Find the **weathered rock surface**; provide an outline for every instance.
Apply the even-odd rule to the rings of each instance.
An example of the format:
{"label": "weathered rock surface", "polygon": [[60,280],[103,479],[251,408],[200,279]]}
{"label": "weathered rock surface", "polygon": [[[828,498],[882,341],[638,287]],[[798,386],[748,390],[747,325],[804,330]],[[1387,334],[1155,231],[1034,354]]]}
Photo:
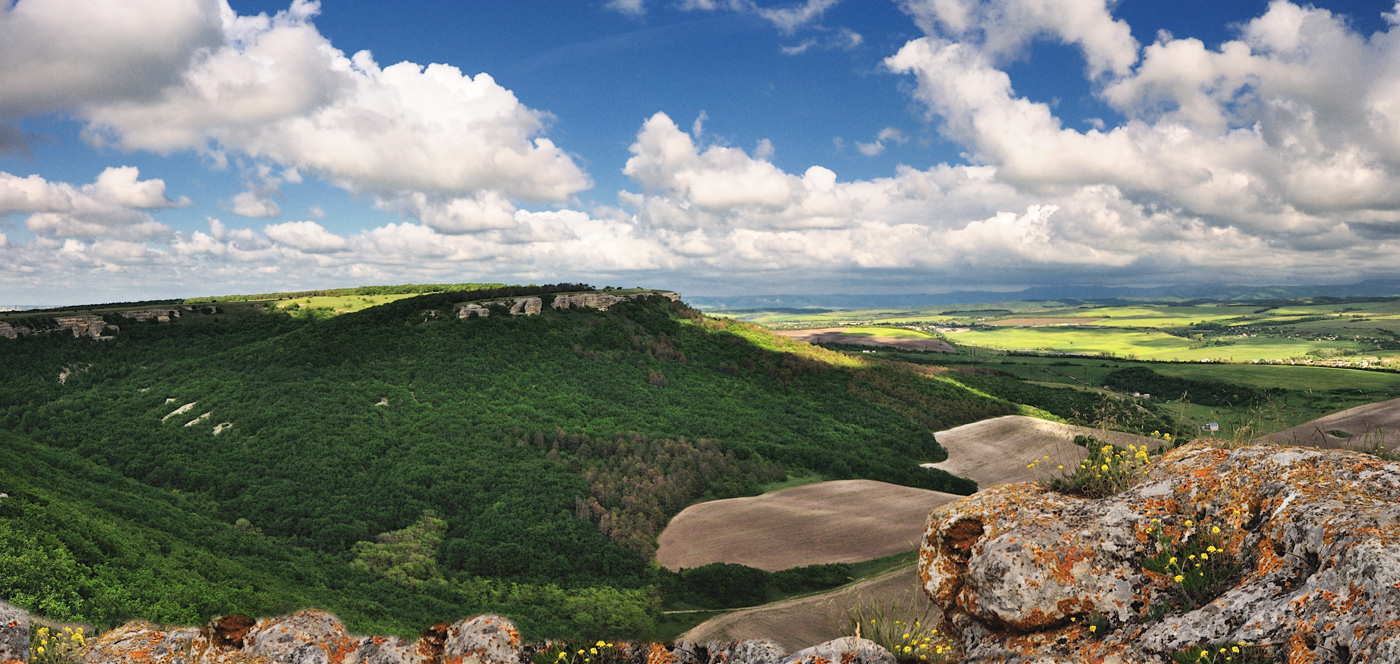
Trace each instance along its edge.
{"label": "weathered rock surface", "polygon": [[255,621],[238,615],[216,619],[204,627],[163,630],[149,622],[133,622],[106,633],[82,651],[83,664],[521,664],[519,634],[508,620],[499,616],[482,616],[426,631],[420,640],[411,643],[396,637],[351,636],[334,616],[323,611],[307,610],[288,616]]}
{"label": "weathered rock surface", "polygon": [[181,312],[177,309],[143,309],[120,312],[120,315],[125,318],[141,321],[155,320],[161,323],[168,323],[174,318],[178,318]]}
{"label": "weathered rock surface", "polygon": [[519,632],[509,620],[501,616],[485,615],[455,624],[447,632],[443,646],[444,664],[488,664],[519,661],[522,643]]}
{"label": "weathered rock surface", "polygon": [[542,299],[538,297],[525,297],[523,298],[516,298],[509,311],[510,315],[514,316],[539,314],[542,310]]}
{"label": "weathered rock surface", "polygon": [[0,322],[0,337],[14,339],[23,336],[27,336],[33,332],[30,328],[22,326],[15,326],[8,322]]}
{"label": "weathered rock surface", "polygon": [[781,646],[769,640],[754,639],[737,642],[710,641],[701,643],[683,642],[676,644],[672,657],[648,657],[648,664],[780,664],[787,654]]}
{"label": "weathered rock surface", "polygon": [[[619,295],[602,292],[563,293],[554,295],[550,306],[554,309],[589,308],[604,310],[620,302],[652,296],[665,297],[673,301],[680,301],[680,293],[665,290],[664,292],[648,292]],[[458,318],[486,317],[490,315],[489,307],[493,305],[507,307],[511,316],[536,315],[542,312],[544,299],[540,297],[516,297],[464,304],[457,309]]]}
{"label": "weathered rock surface", "polygon": [[475,316],[484,318],[489,317],[490,313],[488,308],[479,304],[473,303],[464,306],[458,310],[458,318],[465,319]]}
{"label": "weathered rock surface", "polygon": [[26,612],[0,600],[0,662],[15,660],[25,662],[29,661],[30,616]]}
{"label": "weathered rock surface", "polygon": [[[998,486],[938,508],[930,514],[920,555],[920,578],[968,652],[967,662],[1110,662],[1163,664],[1190,646],[1242,641],[1271,647],[1281,663],[1400,662],[1400,465],[1359,453],[1276,447],[1249,447],[1228,451],[1193,444],[1170,453],[1150,466],[1146,477],[1127,492],[1100,501],[1067,497],[1028,483]],[[1159,553],[1157,536],[1165,532],[1175,543],[1220,526],[1225,549],[1242,567],[1217,598],[1194,610],[1148,621],[1149,612],[1177,588],[1173,579],[1143,569],[1144,560]],[[1091,616],[1108,625],[1090,632]]]}
{"label": "weathered rock surface", "polygon": [[[544,650],[543,644],[526,648],[516,627],[506,618],[489,614],[450,624],[438,624],[424,631],[415,643],[394,637],[350,636],[335,617],[323,611],[307,610],[288,616],[258,620],[237,616],[220,617],[201,628],[179,628],[164,630],[149,622],[133,622],[108,632],[81,651],[83,664],[528,664],[530,654]],[[770,641],[755,640],[732,643],[674,644],[643,643],[617,644],[633,664],[893,664],[894,658],[878,644],[846,637],[788,656],[782,647]],[[28,627],[22,632],[27,646]]]}
{"label": "weathered rock surface", "polygon": [[625,301],[623,297],[606,293],[592,292],[584,292],[582,293],[564,293],[556,295],[551,306],[556,309],[581,308],[590,308],[604,310],[619,302]]}
{"label": "weathered rock surface", "polygon": [[55,321],[60,329],[71,331],[74,337],[87,336],[94,339],[109,339],[113,337],[103,335],[104,330],[118,331],[118,326],[109,325],[99,316],[87,314],[55,317]]}
{"label": "weathered rock surface", "polygon": [[619,296],[609,293],[601,292],[563,293],[555,296],[551,306],[556,309],[581,308],[591,308],[601,310],[605,310],[618,303],[626,300],[644,298],[654,295],[667,298],[673,301],[680,301],[680,293],[669,291],[659,291],[628,294]]}
{"label": "weathered rock surface", "polygon": [[873,642],[862,638],[852,637],[844,637],[799,651],[784,659],[781,664],[895,664],[895,659],[889,651]]}

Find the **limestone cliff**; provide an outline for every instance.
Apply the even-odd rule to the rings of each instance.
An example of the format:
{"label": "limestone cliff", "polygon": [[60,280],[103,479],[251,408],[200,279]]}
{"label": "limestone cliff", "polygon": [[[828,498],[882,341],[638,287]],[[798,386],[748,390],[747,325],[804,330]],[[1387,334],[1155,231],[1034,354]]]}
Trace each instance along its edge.
{"label": "limestone cliff", "polygon": [[644,298],[654,295],[667,298],[673,301],[680,301],[680,294],[672,291],[656,291],[619,295],[603,292],[566,293],[556,295],[551,307],[558,309],[565,309],[573,307],[590,308],[605,310],[618,303],[626,300]]}
{"label": "limestone cliff", "polygon": [[120,329],[116,326],[107,324],[102,317],[89,314],[54,317],[59,329],[71,331],[74,337],[86,336],[95,339],[109,340],[115,337],[103,335],[104,330],[116,331]]}
{"label": "limestone cliff", "polygon": [[522,298],[516,298],[510,309],[510,314],[514,316],[539,314],[542,310],[542,300],[538,297],[524,297]]}
{"label": "limestone cliff", "polygon": [[30,328],[23,326],[15,326],[8,322],[0,322],[0,338],[14,339],[23,336],[27,336],[33,332]]}
{"label": "limestone cliff", "polygon": [[1154,461],[1145,477],[1127,492],[1097,501],[1061,495],[1034,484],[1001,485],[937,508],[929,517],[920,554],[920,573],[924,586],[966,648],[969,663],[1110,662],[1164,664],[1194,646],[1257,644],[1272,653],[1269,661],[1295,663],[1400,662],[1400,464],[1357,453],[1299,448],[1247,447],[1229,451],[1191,444]]}
{"label": "limestone cliff", "polygon": [[[616,304],[627,300],[657,296],[676,301],[680,301],[680,294],[673,291],[655,291],[618,295],[606,292],[561,293],[554,295],[551,305],[552,309],[588,308],[605,310]],[[538,297],[515,297],[462,304],[457,311],[457,318],[489,317],[491,305],[506,307],[511,316],[534,315],[542,313],[544,298]]]}
{"label": "limestone cliff", "polygon": [[118,314],[125,318],[141,321],[145,321],[154,320],[161,323],[167,323],[180,316],[180,309],[144,309],[120,312],[122,313]]}

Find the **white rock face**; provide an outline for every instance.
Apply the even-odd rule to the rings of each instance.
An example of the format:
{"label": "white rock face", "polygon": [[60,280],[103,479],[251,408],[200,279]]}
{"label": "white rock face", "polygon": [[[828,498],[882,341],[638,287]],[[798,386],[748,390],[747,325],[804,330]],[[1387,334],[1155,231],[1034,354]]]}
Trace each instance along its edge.
{"label": "white rock face", "polygon": [[514,316],[529,315],[538,315],[542,310],[542,299],[538,297],[527,297],[523,298],[516,298],[510,310],[510,315]]}
{"label": "white rock face", "polygon": [[119,329],[115,326],[110,326],[98,315],[79,315],[58,317],[54,319],[61,329],[70,330],[74,337],[87,336],[94,339],[110,339],[102,334],[104,330],[109,328],[114,331]]}
{"label": "white rock face", "polygon": [[29,335],[32,331],[30,328],[22,326],[14,326],[8,322],[0,322],[0,338],[14,339],[23,336]]}
{"label": "white rock face", "polygon": [[586,292],[582,293],[565,293],[556,295],[551,307],[558,309],[565,309],[577,307],[605,310],[615,304],[624,300],[625,298],[605,293]]}
{"label": "white rock face", "polygon": [[161,323],[168,323],[174,318],[178,318],[181,312],[177,309],[144,309],[121,312],[120,315],[125,318],[141,321],[155,320]]}
{"label": "white rock face", "polygon": [[459,319],[466,319],[475,316],[484,318],[489,317],[490,313],[488,308],[479,304],[471,303],[459,309],[458,314]]}

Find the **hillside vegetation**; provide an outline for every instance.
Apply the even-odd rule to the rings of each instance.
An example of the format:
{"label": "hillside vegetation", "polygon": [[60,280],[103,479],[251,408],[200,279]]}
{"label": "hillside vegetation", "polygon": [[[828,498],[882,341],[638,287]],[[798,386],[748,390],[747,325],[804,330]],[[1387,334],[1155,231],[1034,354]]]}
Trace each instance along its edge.
{"label": "hillside vegetation", "polygon": [[918,465],[945,458],[931,431],[1020,410],[1015,404],[885,362],[849,356],[774,337],[748,324],[704,319],[684,305],[659,296],[624,302],[605,312],[545,307],[540,315],[458,319],[453,306],[471,293],[444,292],[401,299],[335,317],[293,316],[269,307],[226,300],[168,323],[110,318],[122,328],[110,342],[50,333],[0,341],[0,422],[7,431],[0,462],[0,511],[0,593],[55,618],[110,624],[133,618],[184,623],[233,612],[262,615],[313,605],[336,611],[356,630],[415,632],[429,623],[485,610],[505,611],[535,635],[643,634],[651,628],[660,599],[653,555],[656,535],[671,516],[697,500],[756,494],[760,484],[812,472],[830,479],[865,478],[960,494],[976,490],[972,482]]}

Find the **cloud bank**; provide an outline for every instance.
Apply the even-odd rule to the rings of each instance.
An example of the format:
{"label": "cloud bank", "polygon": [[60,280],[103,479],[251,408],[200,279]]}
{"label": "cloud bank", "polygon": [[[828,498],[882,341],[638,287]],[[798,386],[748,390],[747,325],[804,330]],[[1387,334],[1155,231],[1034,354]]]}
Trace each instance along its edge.
{"label": "cloud bank", "polygon": [[[314,28],[318,4],[299,0],[275,16],[237,16],[223,1],[153,0],[125,3],[105,21],[72,19],[109,11],[105,4],[30,0],[0,11],[0,123],[64,112],[80,120],[90,143],[126,151],[201,153],[212,161],[249,160],[248,188],[224,206],[241,217],[278,217],[275,195],[305,174],[366,197],[403,221],[337,234],[333,220],[272,222],[236,230],[211,220],[209,231],[175,232],[151,214],[186,203],[130,167],[110,168],[84,186],[0,173],[0,219],[22,224],[34,238],[0,235],[5,288],[33,283],[34,275],[123,273],[134,283],[365,283],[388,280],[597,278],[708,284],[711,289],[929,289],[952,286],[1077,282],[1302,281],[1353,280],[1390,272],[1400,247],[1400,36],[1394,17],[1386,31],[1364,36],[1329,11],[1277,0],[1219,47],[1164,34],[1143,47],[1106,0],[902,0],[899,5],[923,32],[884,60],[890,80],[903,80],[928,125],[964,150],[966,162],[900,167],[887,177],[847,181],[822,164],[789,173],[772,162],[775,146],[765,141],[752,151],[711,143],[659,112],[640,125],[622,169],[632,185],[604,205],[581,201],[592,180],[567,152],[547,137],[550,114],[527,106],[485,73],[470,76],[449,65],[378,64],[367,51],[346,56]],[[1094,95],[1121,117],[1113,125],[1082,131],[1066,126],[1052,107],[1018,95],[1006,68],[1040,39],[1078,48]],[[813,0],[762,12],[784,32],[814,23],[835,2]],[[889,126],[856,148],[871,156],[908,139]],[[759,10],[750,4],[689,1],[695,10]],[[614,2],[617,10],[644,13],[643,2]]]}

